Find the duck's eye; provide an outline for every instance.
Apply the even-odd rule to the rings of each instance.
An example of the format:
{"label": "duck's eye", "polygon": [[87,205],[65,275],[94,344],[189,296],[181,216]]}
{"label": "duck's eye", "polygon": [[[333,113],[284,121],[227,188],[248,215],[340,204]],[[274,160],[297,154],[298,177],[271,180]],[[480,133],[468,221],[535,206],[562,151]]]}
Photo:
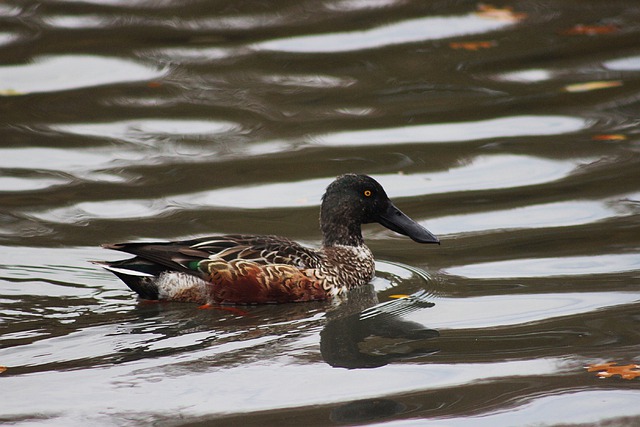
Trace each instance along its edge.
{"label": "duck's eye", "polygon": [[372,191],[370,190],[364,190],[364,192],[363,193],[365,197],[370,197],[372,195]]}

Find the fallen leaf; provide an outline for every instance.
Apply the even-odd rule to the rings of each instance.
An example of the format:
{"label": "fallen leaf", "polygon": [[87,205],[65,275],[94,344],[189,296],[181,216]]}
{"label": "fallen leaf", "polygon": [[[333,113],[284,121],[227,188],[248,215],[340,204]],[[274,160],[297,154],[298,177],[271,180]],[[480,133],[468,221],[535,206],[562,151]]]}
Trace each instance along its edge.
{"label": "fallen leaf", "polygon": [[573,93],[578,92],[585,92],[589,91],[622,86],[624,82],[617,80],[613,81],[596,81],[588,82],[573,84],[568,85],[564,87],[564,91]]}
{"label": "fallen leaf", "polygon": [[0,89],[0,96],[16,96],[23,95],[24,93],[17,91],[13,89]]}
{"label": "fallen leaf", "polygon": [[513,23],[522,21],[527,17],[527,13],[518,13],[513,11],[513,8],[510,7],[498,8],[492,5],[486,4],[479,4],[475,13],[478,16],[483,18]]}
{"label": "fallen leaf", "polygon": [[392,294],[394,295],[389,295],[389,298],[396,299],[400,299],[407,298],[411,295],[403,294]]}
{"label": "fallen leaf", "polygon": [[626,135],[622,134],[600,134],[592,136],[592,139],[598,141],[618,141],[625,140],[627,139]]}
{"label": "fallen leaf", "polygon": [[589,365],[586,368],[588,372],[597,372],[597,376],[600,378],[609,378],[615,375],[619,375],[623,379],[631,380],[640,376],[640,365],[635,364],[623,365],[619,365],[615,362],[607,362],[609,363]]}
{"label": "fallen leaf", "polygon": [[6,371],[7,369],[8,368],[4,366],[0,366],[0,373],[2,373]]}
{"label": "fallen leaf", "polygon": [[147,83],[147,87],[152,88],[157,88],[162,86],[162,83],[157,81],[152,81]]}
{"label": "fallen leaf", "polygon": [[449,43],[449,47],[453,49],[462,49],[472,51],[476,51],[480,49],[484,49],[494,47],[497,45],[495,41],[479,41],[477,42],[453,42]]}
{"label": "fallen leaf", "polygon": [[620,28],[617,26],[612,24],[604,25],[588,25],[578,24],[570,28],[561,32],[561,34],[568,35],[596,35],[609,34],[617,32]]}

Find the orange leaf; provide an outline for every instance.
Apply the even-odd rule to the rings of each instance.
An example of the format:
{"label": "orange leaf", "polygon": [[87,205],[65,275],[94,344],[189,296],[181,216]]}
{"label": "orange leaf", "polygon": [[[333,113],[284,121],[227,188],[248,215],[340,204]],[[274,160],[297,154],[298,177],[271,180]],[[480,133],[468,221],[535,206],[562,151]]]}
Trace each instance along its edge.
{"label": "orange leaf", "polygon": [[449,43],[449,47],[453,49],[462,49],[472,51],[476,51],[480,49],[484,49],[494,47],[496,46],[496,42],[492,41],[479,41],[475,42],[453,42]]}
{"label": "orange leaf", "polygon": [[593,134],[592,139],[598,141],[618,141],[625,140],[627,139],[626,135],[622,134],[597,134],[599,135],[594,135]]}
{"label": "orange leaf", "polygon": [[601,89],[623,86],[623,82],[618,80],[616,81],[599,81],[587,82],[567,85],[563,88],[567,92],[584,92]]}
{"label": "orange leaf", "polygon": [[562,34],[567,35],[595,35],[610,34],[619,31],[619,27],[615,25],[611,24],[607,25],[588,25],[578,24],[562,32]]}
{"label": "orange leaf", "polygon": [[400,299],[407,298],[411,295],[403,294],[392,294],[394,295],[389,295],[389,298],[394,299]]}
{"label": "orange leaf", "polygon": [[147,83],[147,87],[152,88],[157,88],[162,86],[162,82],[154,81],[152,81]]}
{"label": "orange leaf", "polygon": [[0,366],[0,373],[2,373],[6,371],[7,369],[8,368],[4,366]]}
{"label": "orange leaf", "polygon": [[476,15],[483,18],[496,20],[501,21],[514,23],[519,22],[523,20],[527,17],[526,13],[518,13],[513,11],[513,8],[510,7],[498,8],[492,5],[486,4],[479,4],[476,12]]}
{"label": "orange leaf", "polygon": [[616,375],[620,375],[622,379],[631,380],[640,376],[640,365],[633,364],[625,365],[617,365],[616,362],[607,362],[609,363],[589,365],[586,368],[588,372],[597,372],[597,376],[600,378],[608,378]]}

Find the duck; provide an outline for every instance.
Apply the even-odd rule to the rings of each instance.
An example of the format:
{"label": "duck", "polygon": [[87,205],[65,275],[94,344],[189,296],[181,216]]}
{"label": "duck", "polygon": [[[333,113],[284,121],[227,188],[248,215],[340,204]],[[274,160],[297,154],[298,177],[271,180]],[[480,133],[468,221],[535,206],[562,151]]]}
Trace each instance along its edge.
{"label": "duck", "polygon": [[427,229],[406,215],[392,203],[382,186],[368,175],[350,173],[339,176],[329,184],[321,200],[320,225],[323,245],[319,248],[311,248],[281,236],[233,234],[203,237],[187,240],[164,242],[138,242],[102,244],[104,248],[129,253],[133,258],[116,261],[94,261],[99,265],[114,274],[143,300],[156,300],[190,302],[206,305],[232,305],[286,303],[326,300],[347,295],[349,290],[369,283],[374,277],[375,267],[373,254],[364,242],[361,229],[362,224],[377,223],[418,243],[440,244],[439,239]]}

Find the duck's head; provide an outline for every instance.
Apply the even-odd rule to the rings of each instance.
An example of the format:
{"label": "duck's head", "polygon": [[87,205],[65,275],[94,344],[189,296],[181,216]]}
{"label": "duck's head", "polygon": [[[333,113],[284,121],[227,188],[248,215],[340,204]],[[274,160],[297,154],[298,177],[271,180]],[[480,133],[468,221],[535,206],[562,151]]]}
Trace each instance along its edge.
{"label": "duck's head", "polygon": [[361,229],[362,224],[377,222],[394,231],[407,236],[419,243],[439,243],[439,239],[421,225],[417,223],[395,207],[380,184],[368,175],[346,174],[339,177],[328,186],[322,200],[320,222],[325,246],[338,245],[350,245],[357,246],[363,244]]}

